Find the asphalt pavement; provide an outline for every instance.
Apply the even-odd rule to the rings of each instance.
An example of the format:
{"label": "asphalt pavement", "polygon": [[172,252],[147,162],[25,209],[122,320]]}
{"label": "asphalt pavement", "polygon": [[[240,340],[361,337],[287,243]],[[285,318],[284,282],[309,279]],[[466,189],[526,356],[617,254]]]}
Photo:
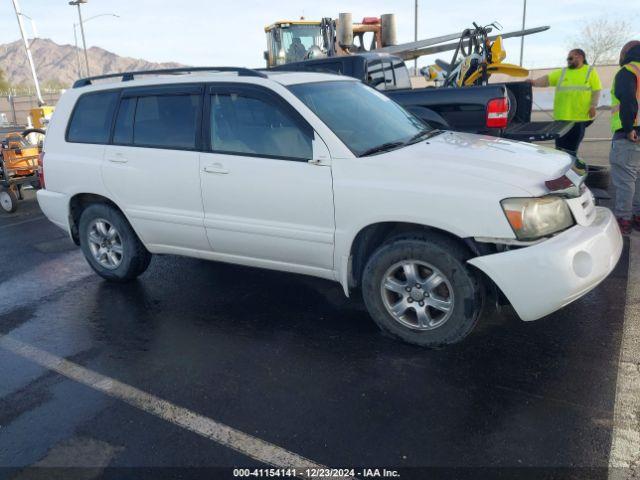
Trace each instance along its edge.
{"label": "asphalt pavement", "polygon": [[16,214],[0,214],[0,479],[53,478],[232,478],[232,467],[268,467],[283,459],[336,468],[355,467],[360,478],[365,468],[397,469],[402,478],[608,478],[619,363],[623,333],[629,257],[627,241],[621,261],[611,276],[584,298],[537,322],[521,322],[509,309],[486,316],[467,341],[439,350],[424,350],[384,337],[370,320],[359,299],[345,299],[338,284],[306,277],[170,256],[155,256],[148,271],[131,285],[112,285],[95,275],[65,233],[44,219],[30,191]]}

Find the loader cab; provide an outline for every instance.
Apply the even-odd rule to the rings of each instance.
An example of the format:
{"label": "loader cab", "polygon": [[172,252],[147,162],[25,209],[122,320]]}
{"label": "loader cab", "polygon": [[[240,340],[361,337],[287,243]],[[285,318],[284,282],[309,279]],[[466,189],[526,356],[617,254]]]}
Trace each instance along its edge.
{"label": "loader cab", "polygon": [[267,38],[267,50],[263,53],[268,67],[306,60],[305,59],[308,53],[315,47],[320,50],[323,48],[323,37],[320,22],[299,20],[301,21],[278,21],[264,28]]}

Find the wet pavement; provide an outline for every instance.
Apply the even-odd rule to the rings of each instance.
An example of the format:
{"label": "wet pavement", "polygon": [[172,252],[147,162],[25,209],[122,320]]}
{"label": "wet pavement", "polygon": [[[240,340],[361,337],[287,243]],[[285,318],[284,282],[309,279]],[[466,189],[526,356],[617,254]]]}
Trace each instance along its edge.
{"label": "wet pavement", "polygon": [[[330,467],[401,467],[403,478],[424,478],[426,472],[413,467],[473,467],[473,479],[489,468],[517,468],[508,472],[547,474],[552,478],[605,478],[610,449],[618,362],[622,332],[628,259],[627,247],[615,272],[594,291],[564,309],[537,322],[522,323],[508,310],[485,317],[466,342],[440,350],[422,350],[382,336],[368,316],[360,301],[345,299],[338,284],[301,276],[167,256],[155,256],[148,271],[133,284],[112,286],[94,274],[64,232],[47,222],[32,199],[21,203],[15,215],[0,214],[0,334],[33,346]],[[116,467],[231,467],[264,465],[235,451],[47,369],[0,347],[0,468],[0,478],[34,478],[23,466],[85,466],[81,478],[134,478],[161,478],[160,471],[122,470]],[[447,469],[428,471],[449,478],[461,478]],[[186,478],[184,471],[161,470],[172,478]],[[194,471],[215,477],[231,470]]]}

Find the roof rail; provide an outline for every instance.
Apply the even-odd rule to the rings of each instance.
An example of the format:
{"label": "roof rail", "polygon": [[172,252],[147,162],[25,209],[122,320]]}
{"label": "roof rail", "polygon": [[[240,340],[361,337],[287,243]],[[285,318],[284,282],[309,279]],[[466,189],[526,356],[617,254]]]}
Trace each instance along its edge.
{"label": "roof rail", "polygon": [[79,79],[73,83],[73,88],[78,88],[91,85],[94,80],[99,80],[103,79],[121,77],[123,82],[133,80],[135,76],[146,75],[173,74],[200,72],[234,72],[241,76],[268,78],[265,74],[256,70],[240,67],[181,67],[179,68],[174,68],[150,70],[133,71],[93,76]]}

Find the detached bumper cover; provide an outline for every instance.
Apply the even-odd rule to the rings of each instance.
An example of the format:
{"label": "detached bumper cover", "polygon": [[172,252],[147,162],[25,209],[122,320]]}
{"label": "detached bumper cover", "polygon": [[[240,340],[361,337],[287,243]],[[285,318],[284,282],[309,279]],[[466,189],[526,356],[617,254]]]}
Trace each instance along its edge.
{"label": "detached bumper cover", "polygon": [[615,267],[621,255],[623,244],[623,240],[615,218],[609,209],[597,207],[595,220],[588,226],[578,225],[548,240],[532,246],[506,252],[474,258],[468,262],[480,269],[492,279],[505,295],[521,318],[526,321],[538,319],[559,309],[586,294],[607,277]]}

